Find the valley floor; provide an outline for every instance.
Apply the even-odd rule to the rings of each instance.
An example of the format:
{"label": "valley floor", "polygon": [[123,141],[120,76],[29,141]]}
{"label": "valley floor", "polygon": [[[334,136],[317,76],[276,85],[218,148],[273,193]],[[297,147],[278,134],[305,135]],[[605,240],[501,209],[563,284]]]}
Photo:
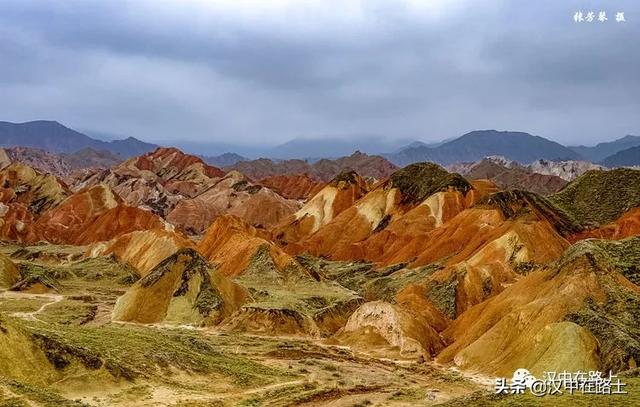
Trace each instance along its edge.
{"label": "valley floor", "polygon": [[0,291],[0,329],[3,342],[0,346],[0,406],[308,406],[521,405],[632,405],[637,401],[640,379],[626,378],[631,396],[623,398],[599,396],[549,397],[542,399],[526,396],[498,397],[492,394],[493,379],[464,375],[447,367],[420,360],[394,360],[354,351],[346,347],[331,345],[328,341],[288,337],[274,337],[222,332],[214,328],[200,329],[162,325],[141,325],[109,322],[116,297],[123,294],[130,282],[127,267],[106,258],[81,260],[81,248],[45,246],[27,252],[18,246],[2,245],[0,251],[15,258],[22,272],[57,282],[56,291],[35,293]]}

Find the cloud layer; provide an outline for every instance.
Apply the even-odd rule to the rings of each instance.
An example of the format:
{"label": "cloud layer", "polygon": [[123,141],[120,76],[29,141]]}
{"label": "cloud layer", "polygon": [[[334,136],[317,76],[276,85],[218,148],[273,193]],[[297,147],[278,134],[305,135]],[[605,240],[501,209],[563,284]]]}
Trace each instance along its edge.
{"label": "cloud layer", "polygon": [[[0,110],[5,120],[55,119],[76,128],[101,130],[158,142],[180,140],[255,145],[276,144],[298,137],[354,137],[369,133],[391,139],[441,140],[475,129],[495,128],[526,131],[570,144],[590,143],[640,132],[640,3],[633,1],[584,2],[454,1],[219,1],[43,1],[0,1]],[[604,23],[574,23],[575,10],[606,11],[610,20]],[[615,23],[615,12],[624,10],[627,23]]]}

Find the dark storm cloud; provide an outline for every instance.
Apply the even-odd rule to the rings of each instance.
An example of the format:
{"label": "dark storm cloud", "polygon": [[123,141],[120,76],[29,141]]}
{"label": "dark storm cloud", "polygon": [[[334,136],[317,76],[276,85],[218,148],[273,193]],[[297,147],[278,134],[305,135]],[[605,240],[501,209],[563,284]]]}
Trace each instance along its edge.
{"label": "dark storm cloud", "polygon": [[[640,8],[636,2],[537,2],[527,5],[519,1],[447,2],[391,1],[311,2],[279,2],[241,7],[239,2],[177,1],[173,2],[105,1],[25,2],[4,1],[0,3],[0,104],[5,120],[56,119],[75,127],[132,135],[149,140],[225,141],[230,143],[273,144],[297,137],[319,137],[325,135],[376,134],[390,138],[441,139],[479,128],[523,130],[569,143],[585,143],[639,132]],[[575,24],[572,20],[574,11],[607,10],[608,23]],[[627,23],[615,23],[615,11],[625,11]]]}

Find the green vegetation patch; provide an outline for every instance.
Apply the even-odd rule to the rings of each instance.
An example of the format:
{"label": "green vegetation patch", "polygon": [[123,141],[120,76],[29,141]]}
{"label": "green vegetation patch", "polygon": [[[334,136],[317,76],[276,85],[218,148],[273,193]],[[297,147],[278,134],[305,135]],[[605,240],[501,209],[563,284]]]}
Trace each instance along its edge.
{"label": "green vegetation patch", "polygon": [[34,312],[38,310],[41,306],[51,301],[45,298],[4,298],[0,300],[0,313],[23,313]]}
{"label": "green vegetation patch", "polygon": [[[569,321],[573,322],[586,328],[598,339],[602,371],[622,371],[634,366],[640,358],[640,299],[640,295],[633,290],[620,284],[614,273],[620,273],[632,280],[638,279],[637,261],[640,251],[640,236],[616,242],[593,239],[579,242],[570,247],[558,262],[558,272],[571,272],[576,267],[586,267],[594,272],[607,295],[606,301],[598,302],[590,298],[586,301],[582,309],[565,317]],[[582,266],[577,262],[583,261]]]}
{"label": "green vegetation patch", "polygon": [[335,282],[323,279],[317,280],[313,278],[301,266],[291,265],[282,272],[278,270],[269,253],[269,245],[262,245],[252,258],[246,271],[234,280],[249,289],[254,301],[246,306],[268,309],[294,310],[307,315],[313,318],[340,305],[359,298],[357,294]]}
{"label": "green vegetation patch", "polygon": [[134,268],[127,264],[120,263],[114,257],[98,257],[94,258],[88,258],[77,261],[73,261],[66,264],[53,265],[38,263],[30,261],[18,261],[17,266],[23,279],[34,278],[41,279],[41,282],[56,288],[65,282],[76,281],[81,281],[110,286],[115,285],[127,286],[132,284],[138,279],[137,272]]}
{"label": "green vegetation patch", "polygon": [[31,335],[53,365],[62,371],[74,361],[78,361],[88,369],[98,369],[103,367],[115,377],[130,380],[154,377],[161,380],[170,378],[173,368],[187,372],[203,374],[219,374],[228,377],[236,384],[244,386],[266,384],[286,374],[278,369],[265,366],[245,358],[220,351],[214,337],[210,337],[199,332],[180,330],[168,330],[139,326],[111,324],[100,326],[82,326],[47,324],[16,319],[12,322],[19,325],[23,331]]}
{"label": "green vegetation patch", "polygon": [[[432,274],[443,267],[439,265],[434,264],[426,266],[412,269],[402,268],[398,269],[392,266],[377,272],[377,274],[363,284],[362,289],[363,294],[367,300],[383,300],[388,302],[395,303],[395,297],[400,290],[411,284],[423,282]],[[404,264],[400,264],[397,266],[404,266]]]}
{"label": "green vegetation patch", "polygon": [[456,292],[459,281],[458,276],[453,276],[449,281],[440,283],[441,282],[432,281],[428,282],[426,288],[426,293],[428,298],[435,307],[450,318],[454,320],[457,316],[456,303]]}
{"label": "green vegetation patch", "polygon": [[[26,406],[30,406],[35,403],[40,406],[49,407],[73,407],[86,406],[86,404],[76,401],[72,401],[65,398],[48,388],[44,388],[30,384],[13,380],[0,375],[0,407]],[[3,399],[1,391],[2,386],[8,389],[21,398],[16,397],[9,399]]]}
{"label": "green vegetation patch", "polygon": [[550,200],[542,196],[532,192],[520,190],[508,190],[491,194],[483,198],[478,204],[480,206],[488,206],[500,210],[506,219],[527,217],[533,215],[550,222],[559,233],[566,236],[581,231],[583,228],[573,217],[562,208]]}
{"label": "green vegetation patch", "polygon": [[343,170],[337,175],[332,179],[331,184],[338,186],[341,182],[349,185],[356,184],[358,175],[355,171],[351,170]]}
{"label": "green vegetation patch", "polygon": [[602,240],[591,240],[591,242],[602,249],[605,253],[607,263],[615,268],[617,272],[621,273],[628,279],[636,285],[640,285],[640,236],[633,237],[618,241]]}
{"label": "green vegetation patch", "polygon": [[61,300],[63,301],[56,302],[49,305],[42,312],[38,314],[38,319],[46,322],[67,325],[81,325],[93,320],[95,317],[98,309],[97,305],[92,304],[81,301],[66,299]]}
{"label": "green vegetation patch", "polygon": [[631,209],[640,205],[640,170],[622,168],[609,171],[592,170],[587,172],[570,183],[559,192],[551,196],[551,201],[569,213],[584,226],[595,227],[612,222]]}
{"label": "green vegetation patch", "polygon": [[472,188],[471,184],[464,178],[460,175],[456,173],[450,173],[440,166],[433,163],[415,163],[401,169],[392,174],[390,178],[391,182],[390,187],[397,188],[401,191],[403,204],[417,204],[423,201],[429,196],[440,191],[445,191],[452,188],[465,193]]}

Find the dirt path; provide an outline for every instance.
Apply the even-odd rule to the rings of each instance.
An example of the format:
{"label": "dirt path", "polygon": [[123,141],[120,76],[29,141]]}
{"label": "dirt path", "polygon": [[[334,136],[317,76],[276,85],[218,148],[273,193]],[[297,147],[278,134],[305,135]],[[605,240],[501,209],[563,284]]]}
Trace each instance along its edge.
{"label": "dirt path", "polygon": [[33,299],[40,300],[45,299],[50,301],[42,305],[38,310],[30,312],[16,312],[11,314],[11,316],[33,321],[37,321],[44,322],[37,318],[37,315],[43,312],[49,306],[59,302],[64,299],[64,295],[52,294],[32,294],[7,291],[0,293],[0,298],[7,299]]}

